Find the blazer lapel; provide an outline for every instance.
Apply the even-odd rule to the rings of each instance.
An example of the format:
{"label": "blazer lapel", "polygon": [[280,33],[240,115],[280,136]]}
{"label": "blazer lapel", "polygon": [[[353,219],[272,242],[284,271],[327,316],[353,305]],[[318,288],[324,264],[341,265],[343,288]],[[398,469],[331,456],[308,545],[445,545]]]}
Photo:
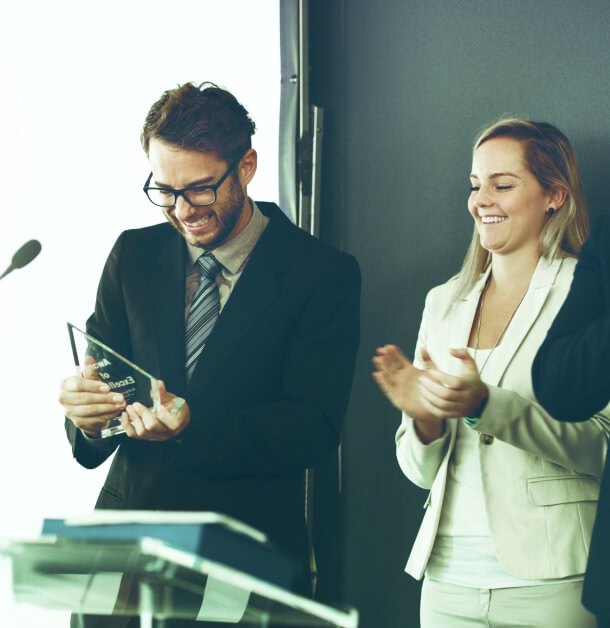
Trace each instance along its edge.
{"label": "blazer lapel", "polygon": [[288,265],[289,256],[288,243],[284,235],[286,218],[274,212],[270,221],[252,252],[242,275],[235,286],[218,319],[195,368],[188,386],[188,394],[193,395],[200,395],[216,376],[222,375],[227,362],[253,332],[260,318],[276,299],[280,292],[280,285],[277,277]]}
{"label": "blazer lapel", "polygon": [[185,352],[184,343],[176,340],[185,338],[185,297],[186,275],[186,249],[182,236],[172,230],[170,236],[160,248],[159,252],[151,267],[151,280],[146,288],[147,292],[147,315],[153,322],[153,328],[158,350],[158,366],[157,371],[164,379],[167,390],[178,396],[183,396],[185,389]]}
{"label": "blazer lapel", "polygon": [[[447,349],[451,348],[464,348],[468,346],[468,342],[472,326],[482,291],[488,279],[492,267],[488,267],[486,271],[482,274],[470,292],[459,302],[452,309],[450,316],[450,327],[449,338],[450,342]],[[446,355],[441,359],[446,360],[446,366],[444,370],[455,375],[459,372],[460,361],[452,357],[447,350]]]}
{"label": "blazer lapel", "polygon": [[497,386],[501,379],[506,369],[512,360],[526,336],[538,317],[561,266],[562,260],[549,261],[545,258],[541,257],[535,270],[527,292],[512,319],[501,342],[494,351],[482,375],[482,379],[488,384]]}

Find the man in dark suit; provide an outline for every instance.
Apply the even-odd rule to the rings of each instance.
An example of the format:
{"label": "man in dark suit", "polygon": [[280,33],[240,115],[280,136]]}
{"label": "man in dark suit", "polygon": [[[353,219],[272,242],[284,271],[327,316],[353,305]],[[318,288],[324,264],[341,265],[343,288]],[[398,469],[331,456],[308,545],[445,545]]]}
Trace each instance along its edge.
{"label": "man in dark suit", "polygon": [[[304,472],[337,447],[349,394],[358,344],[360,275],[356,260],[325,245],[294,226],[275,204],[251,201],[246,190],[257,169],[257,154],[250,146],[254,125],[247,112],[230,93],[215,86],[187,84],[163,94],[148,113],[141,139],[153,170],[144,188],[150,201],[162,208],[168,223],[123,232],[110,253],[100,281],[94,313],[87,322],[87,331],[162,381],[162,406],[156,413],[140,404],[128,404],[96,379],[72,377],[62,381],[60,397],[66,416],[66,428],[75,458],[85,467],[96,467],[118,449],[96,505],[101,508],[215,511],[233,516],[265,532],[277,547],[307,562],[308,548],[304,517]],[[107,419],[120,413],[126,434],[102,439],[99,434]],[[186,400],[178,410],[175,398]]]}
{"label": "man in dark suit", "polygon": [[[589,237],[582,249],[569,293],[533,363],[532,376],[534,388],[537,398],[553,417],[562,421],[584,421],[606,406],[610,400],[610,378],[608,374],[610,365],[610,216],[603,216],[594,223]],[[610,589],[608,577],[610,558],[610,465],[606,463],[602,480],[596,520],[591,541],[590,552],[583,590],[583,604],[596,615],[599,627],[610,627]]]}

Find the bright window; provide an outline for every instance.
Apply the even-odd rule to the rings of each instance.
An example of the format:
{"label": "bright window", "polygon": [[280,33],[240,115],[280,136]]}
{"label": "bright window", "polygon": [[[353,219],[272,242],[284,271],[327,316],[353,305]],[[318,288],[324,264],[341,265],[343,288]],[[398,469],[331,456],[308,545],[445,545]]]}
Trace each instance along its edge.
{"label": "bright window", "polygon": [[[20,538],[38,535],[42,518],[87,512],[92,508],[108,466],[94,471],[83,470],[73,459],[64,433],[62,412],[57,400],[59,381],[73,372],[65,321],[83,325],[93,307],[97,283],[108,252],[121,230],[161,222],[163,215],[148,202],[141,190],[150,169],[139,143],[139,131],[149,107],[165,90],[187,81],[212,81],[232,91],[249,111],[258,128],[253,143],[259,154],[259,169],[249,191],[254,199],[277,201],[280,82],[279,0],[218,2],[213,0],[175,0],[172,4],[155,0],[106,0],[99,2],[24,0],[4,10],[0,24],[0,75],[3,87],[0,102],[0,183],[3,191],[0,242],[0,273],[7,266],[14,251],[25,241],[35,237],[42,242],[42,254],[29,266],[0,281],[0,372],[2,407],[1,498],[4,516],[0,520],[0,537]],[[39,615],[37,609],[14,609],[5,568],[0,579],[0,603],[4,626],[66,626],[66,613]]]}

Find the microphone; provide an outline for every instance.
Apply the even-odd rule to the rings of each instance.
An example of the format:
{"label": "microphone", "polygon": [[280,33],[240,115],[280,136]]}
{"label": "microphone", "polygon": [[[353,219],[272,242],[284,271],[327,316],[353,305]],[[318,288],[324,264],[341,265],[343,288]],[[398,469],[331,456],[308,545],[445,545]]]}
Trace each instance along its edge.
{"label": "microphone", "polygon": [[0,277],[0,280],[14,270],[25,266],[31,262],[41,251],[41,243],[37,240],[31,240],[22,245],[21,247],[14,255],[10,265]]}

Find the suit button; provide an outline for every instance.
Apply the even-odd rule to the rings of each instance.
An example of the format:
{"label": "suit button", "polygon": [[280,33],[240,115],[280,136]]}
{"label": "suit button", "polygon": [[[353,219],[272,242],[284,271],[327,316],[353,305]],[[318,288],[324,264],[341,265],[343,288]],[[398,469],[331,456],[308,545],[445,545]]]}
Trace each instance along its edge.
{"label": "suit button", "polygon": [[486,445],[491,445],[494,441],[494,436],[486,434],[481,434],[481,442]]}

